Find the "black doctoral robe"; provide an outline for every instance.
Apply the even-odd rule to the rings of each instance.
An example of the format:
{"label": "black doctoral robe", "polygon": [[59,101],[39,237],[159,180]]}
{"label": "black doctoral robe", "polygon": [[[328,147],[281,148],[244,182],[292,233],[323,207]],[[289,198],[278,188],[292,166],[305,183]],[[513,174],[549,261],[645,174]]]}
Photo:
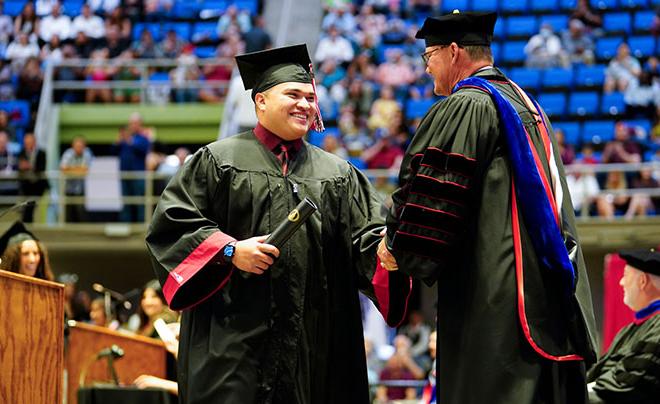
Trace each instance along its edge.
{"label": "black doctoral robe", "polygon": [[[365,176],[345,161],[305,142],[288,166],[288,174],[283,176],[280,160],[249,132],[202,147],[181,169],[163,192],[147,235],[147,243],[155,269],[171,308],[183,310],[179,356],[179,394],[183,403],[368,403],[368,389],[358,290],[365,292],[377,305],[390,324],[397,324],[403,316],[411,282],[408,276],[396,272],[388,273],[377,264],[376,250],[384,220],[380,214],[381,201]],[[227,241],[269,234],[305,196],[317,203],[318,209],[281,249],[280,258],[262,275],[253,275],[217,263],[217,255]]]}
{"label": "black doctoral robe", "polygon": [[588,382],[595,382],[593,389],[598,395],[591,400],[592,403],[614,403],[645,404],[658,403],[660,399],[660,312],[656,312],[653,316],[643,321],[636,321],[623,328],[616,336],[609,349],[606,353],[588,372]]}
{"label": "black doctoral robe", "polygon": [[[566,382],[560,389],[581,392],[582,403],[586,398],[582,357],[588,364],[594,361],[595,325],[588,281],[581,250],[578,244],[573,211],[558,152],[553,155],[558,168],[563,198],[560,204],[562,234],[577,276],[576,294],[569,299],[561,299],[564,288],[556,274],[541,270],[524,221],[512,193],[512,172],[497,110],[489,94],[475,88],[464,88],[433,105],[421,122],[401,165],[400,187],[393,195],[394,204],[387,220],[389,245],[402,271],[438,287],[437,330],[437,357],[438,403],[482,404],[489,403],[518,404],[547,402],[554,394],[550,385],[553,363],[559,363],[557,375]],[[488,80],[511,102],[520,116],[540,159],[542,172],[550,173],[550,166],[537,123],[541,116],[531,113],[526,104],[498,69],[488,68],[474,75]],[[577,402],[557,396],[558,402]],[[553,137],[552,149],[559,150]]]}

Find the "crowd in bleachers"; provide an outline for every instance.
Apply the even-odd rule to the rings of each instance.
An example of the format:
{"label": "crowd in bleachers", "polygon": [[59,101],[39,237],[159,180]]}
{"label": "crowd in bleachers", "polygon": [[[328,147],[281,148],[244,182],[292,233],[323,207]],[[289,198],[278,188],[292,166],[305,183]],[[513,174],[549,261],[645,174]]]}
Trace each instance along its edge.
{"label": "crowd in bleachers", "polygon": [[[366,0],[350,2],[332,2],[323,21],[323,33],[315,58],[317,65],[324,119],[328,121],[329,133],[339,137],[352,162],[359,167],[397,169],[404,150],[419,120],[437,98],[432,93],[432,85],[420,55],[424,50],[422,42],[414,39],[414,34],[427,16],[450,12],[454,10],[499,11],[492,48],[496,66],[538,100],[549,116],[562,141],[564,163],[635,163],[660,160],[660,125],[657,120],[660,107],[660,77],[657,34],[660,27],[659,2],[654,0],[612,0],[482,1],[458,0],[388,1]],[[642,204],[633,197],[619,197],[624,203],[612,204],[611,197],[596,198],[599,189],[609,189],[610,175],[597,175],[585,200],[585,213],[607,217],[618,215],[629,217],[655,213],[659,200],[648,196]],[[651,173],[650,181],[643,180],[644,173],[624,175],[627,187],[651,187],[660,177],[660,172]],[[322,145],[323,134],[313,134],[311,141]],[[619,150],[622,141],[628,151],[613,153],[606,151]]]}

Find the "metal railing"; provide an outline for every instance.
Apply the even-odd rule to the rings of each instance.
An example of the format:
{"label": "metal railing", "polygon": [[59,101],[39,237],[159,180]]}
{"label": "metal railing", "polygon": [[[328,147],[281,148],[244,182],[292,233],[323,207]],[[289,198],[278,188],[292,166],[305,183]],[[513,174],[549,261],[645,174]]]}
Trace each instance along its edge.
{"label": "metal railing", "polygon": [[[155,186],[160,181],[163,186],[169,179],[170,175],[149,171],[111,172],[96,172],[85,175],[68,174],[57,170],[53,170],[45,173],[42,177],[48,179],[51,186],[50,191],[50,197],[48,203],[56,213],[55,223],[62,225],[68,222],[66,215],[66,207],[70,205],[84,205],[90,198],[97,202],[108,200],[115,201],[124,206],[141,206],[144,210],[144,225],[149,223],[159,196]],[[144,181],[144,194],[128,196],[118,195],[104,198],[94,195],[84,196],[66,195],[67,180],[82,180],[88,176],[87,181],[114,179],[119,190],[121,180],[127,180]],[[660,162],[650,162],[646,163],[626,164],[578,165],[566,166],[567,174],[595,174],[617,171],[628,173],[635,173],[645,169],[660,171]],[[595,196],[616,195],[632,196],[639,194],[644,194],[656,198],[660,198],[660,188],[637,188],[639,189],[602,190]],[[397,172],[390,170],[365,170],[365,174],[375,183],[375,179],[386,178],[389,186],[396,183]],[[15,173],[0,173],[0,188],[5,188],[13,183],[18,191],[19,181],[25,178]],[[16,195],[10,196],[0,196],[0,204],[7,206],[31,198],[24,196]],[[583,220],[599,220],[598,217],[588,216],[589,211],[583,211]],[[42,202],[42,197],[32,197],[38,203]]]}

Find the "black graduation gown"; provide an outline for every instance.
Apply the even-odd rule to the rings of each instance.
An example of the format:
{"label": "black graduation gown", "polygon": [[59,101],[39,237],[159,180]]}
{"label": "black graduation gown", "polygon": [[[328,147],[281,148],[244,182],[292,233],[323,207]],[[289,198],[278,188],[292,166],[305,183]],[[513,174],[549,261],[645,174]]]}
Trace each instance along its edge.
{"label": "black graduation gown", "polygon": [[[547,386],[553,360],[576,373],[583,403],[586,393],[582,363],[570,362],[580,356],[593,363],[596,332],[588,280],[581,251],[578,244],[573,211],[559,156],[555,153],[563,195],[561,206],[562,230],[578,278],[576,295],[569,301],[562,301],[560,284],[555,275],[541,271],[522,216],[512,205],[512,178],[504,136],[501,132],[496,108],[489,95],[478,89],[465,88],[434,104],[421,122],[402,163],[399,188],[393,195],[394,204],[387,219],[389,246],[397,260],[400,270],[438,286],[437,341],[438,403],[480,404],[485,403],[543,403],[552,393]],[[543,150],[535,118],[498,69],[486,69],[474,75],[489,80],[515,106],[537,150]],[[550,169],[544,152],[538,152],[545,173]],[[553,138],[553,150],[559,150]]]}
{"label": "black graduation gown", "polygon": [[[397,324],[403,317],[411,281],[405,274],[385,272],[376,262],[376,250],[384,220],[380,213],[381,201],[365,176],[345,161],[305,142],[289,166],[287,175],[283,176],[280,161],[249,132],[202,147],[183,167],[164,190],[147,235],[147,245],[167,299],[173,309],[184,309],[181,328],[179,358],[179,393],[183,403],[368,403],[368,388],[358,289],[373,299],[390,324]],[[319,208],[282,248],[280,258],[264,275],[253,275],[219,264],[216,255],[231,237],[239,240],[270,233],[304,197],[310,197]]]}
{"label": "black graduation gown", "polygon": [[[655,315],[640,324],[632,323],[625,327],[617,334],[608,351],[588,372],[588,382],[595,382],[594,389],[599,399],[606,403],[626,403],[647,404],[660,402],[660,316],[657,312]],[[596,399],[592,402],[601,402]]]}

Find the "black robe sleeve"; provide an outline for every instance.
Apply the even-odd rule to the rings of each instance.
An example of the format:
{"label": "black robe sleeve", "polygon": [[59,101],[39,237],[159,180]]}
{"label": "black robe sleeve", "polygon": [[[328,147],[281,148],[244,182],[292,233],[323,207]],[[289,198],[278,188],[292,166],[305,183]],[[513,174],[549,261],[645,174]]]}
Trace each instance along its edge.
{"label": "black robe sleeve", "polygon": [[409,276],[398,271],[388,271],[384,269],[376,255],[377,247],[381,239],[380,233],[383,229],[382,203],[377,193],[365,175],[352,167],[352,176],[351,199],[352,244],[355,269],[359,275],[359,286],[361,291],[373,301],[388,325],[395,327],[401,323],[406,315],[408,299],[412,288],[412,280]]}
{"label": "black robe sleeve", "polygon": [[217,192],[221,174],[213,157],[207,148],[202,148],[178,172],[165,189],[157,206],[147,234],[146,241],[155,271],[163,288],[164,294],[171,308],[175,310],[182,310],[202,301],[221,288],[228,280],[232,271],[232,267],[219,263],[216,257],[225,245],[235,239],[220,230],[217,223],[211,219],[212,208]]}
{"label": "black robe sleeve", "polygon": [[388,246],[394,255],[401,270],[430,284],[435,281],[438,271],[450,264],[449,260],[470,221],[472,193],[478,192],[478,177],[477,172],[486,159],[484,149],[493,149],[491,137],[479,140],[479,135],[495,133],[498,121],[496,110],[487,97],[471,95],[469,90],[464,90],[434,105],[421,123],[403,161],[399,181],[400,187],[393,195],[393,205],[387,219]]}

